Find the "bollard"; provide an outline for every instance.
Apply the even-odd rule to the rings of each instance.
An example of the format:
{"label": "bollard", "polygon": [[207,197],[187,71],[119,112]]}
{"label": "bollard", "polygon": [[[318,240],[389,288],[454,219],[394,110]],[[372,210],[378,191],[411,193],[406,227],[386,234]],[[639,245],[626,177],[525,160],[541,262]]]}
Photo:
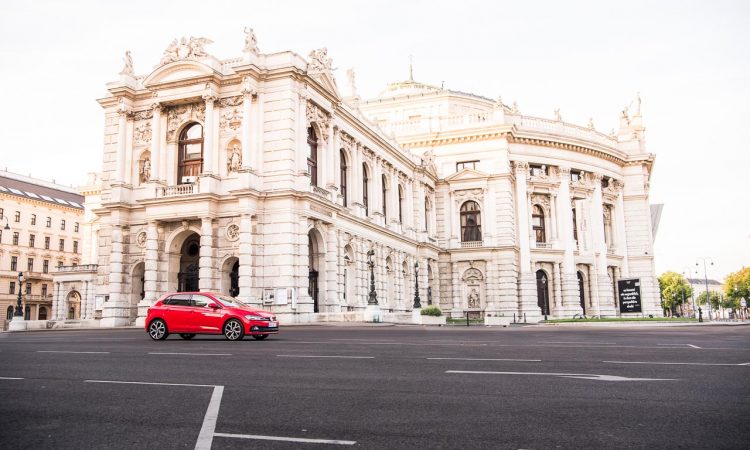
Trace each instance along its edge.
{"label": "bollard", "polygon": [[469,313],[467,310],[466,315],[466,325],[467,327],[470,326],[469,319]]}
{"label": "bollard", "polygon": [[526,315],[527,314],[523,313],[523,318],[525,324],[526,322]]}
{"label": "bollard", "polygon": [[702,314],[702,310],[699,306],[698,310],[699,322],[703,322]]}
{"label": "bollard", "polygon": [[513,322],[515,325],[516,321],[516,313],[514,313],[513,316]]}

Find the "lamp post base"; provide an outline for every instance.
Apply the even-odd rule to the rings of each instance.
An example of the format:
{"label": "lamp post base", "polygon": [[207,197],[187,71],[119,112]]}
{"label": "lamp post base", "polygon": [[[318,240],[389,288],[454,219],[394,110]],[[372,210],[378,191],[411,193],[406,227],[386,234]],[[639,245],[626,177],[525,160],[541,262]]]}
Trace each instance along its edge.
{"label": "lamp post base", "polygon": [[10,323],[9,324],[9,331],[23,331],[27,330],[27,323],[23,316],[14,316]]}
{"label": "lamp post base", "polygon": [[376,305],[368,304],[364,312],[364,321],[366,322],[379,323],[383,322],[383,316],[382,311],[378,305],[374,304]]}

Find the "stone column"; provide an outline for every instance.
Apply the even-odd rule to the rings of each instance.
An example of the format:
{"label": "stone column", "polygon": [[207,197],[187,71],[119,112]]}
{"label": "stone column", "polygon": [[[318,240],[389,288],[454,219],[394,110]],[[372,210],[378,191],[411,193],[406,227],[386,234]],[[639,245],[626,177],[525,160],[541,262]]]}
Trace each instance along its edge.
{"label": "stone column", "polygon": [[330,225],[324,237],[328,241],[326,242],[325,265],[325,289],[326,287],[324,308],[321,308],[321,312],[341,312],[341,305],[340,298],[338,294],[338,284],[337,280],[338,266],[338,241],[336,235],[336,228]]}
{"label": "stone column", "polygon": [[337,134],[337,130],[333,123],[333,119],[331,119],[329,125],[327,144],[327,148],[325,152],[323,177],[322,182],[322,186],[332,191],[332,200],[335,200],[335,189],[336,185],[335,178],[335,162],[338,158],[336,150],[336,142],[335,135]]}
{"label": "stone column", "polygon": [[598,315],[606,315],[610,316],[614,315],[612,283],[608,276],[607,265],[607,258],[608,258],[603,218],[602,191],[601,183],[602,179],[602,174],[593,174],[594,188],[591,211],[591,221],[593,229],[593,243],[597,278],[596,285],[597,294],[594,298],[597,302],[595,306]]}
{"label": "stone column", "polygon": [[199,289],[202,291],[210,291],[214,289],[213,282],[213,219],[210,217],[204,217],[201,221],[201,228],[199,262]]}
{"label": "stone column", "polygon": [[85,288],[84,288],[86,300],[87,310],[85,319],[93,319],[95,314],[94,309],[95,308],[94,295],[92,284],[88,281],[85,281],[84,284]]}
{"label": "stone column", "polygon": [[520,262],[518,280],[519,302],[519,314],[526,314],[527,321],[535,322],[541,318],[541,311],[537,304],[536,287],[536,279],[531,269],[529,221],[529,202],[527,188],[527,180],[529,172],[528,162],[514,162],[516,207],[517,219],[517,233]]}
{"label": "stone column", "polygon": [[[340,150],[341,146],[340,141],[340,131],[337,127],[333,127],[332,144],[332,170],[333,172],[331,178],[332,186],[338,188],[338,194],[340,194],[341,190],[340,188],[342,183],[340,173],[341,175],[341,165]],[[336,198],[336,195],[334,194],[333,202],[341,204]],[[327,188],[331,189],[328,185]]]}
{"label": "stone column", "polygon": [[[251,294],[252,284],[252,241],[252,222],[251,215],[246,213],[241,215],[240,221],[239,242],[239,267],[238,274],[239,294],[238,298],[242,301],[248,304],[253,304],[253,298]],[[259,304],[263,300],[261,295],[254,303]]]}
{"label": "stone column", "polygon": [[125,167],[127,135],[127,119],[130,112],[129,108],[125,104],[121,102],[118,107],[118,141],[115,165],[114,181],[123,183],[126,181],[125,172]]}
{"label": "stone column", "polygon": [[243,102],[242,137],[242,168],[247,170],[254,166],[251,160],[254,156],[251,150],[252,130],[254,122],[251,114],[252,102],[252,97],[255,92],[247,86],[242,90]]}
{"label": "stone column", "polygon": [[415,204],[413,185],[414,181],[408,178],[405,185],[405,199],[404,199],[406,211],[405,212],[405,221],[406,229],[416,229],[417,227],[415,219],[414,208],[414,202]]}
{"label": "stone column", "polygon": [[53,300],[51,312],[51,320],[58,320],[59,302],[60,291],[61,287],[59,282],[55,282],[53,286]]}
{"label": "stone column", "polygon": [[615,181],[618,192],[617,202],[615,210],[615,216],[617,243],[617,247],[619,254],[623,256],[622,263],[622,277],[626,278],[630,277],[629,272],[628,251],[626,235],[626,222],[624,214],[624,187],[621,181]]}
{"label": "stone column", "polygon": [[115,327],[127,325],[130,317],[127,299],[124,298],[123,291],[123,232],[121,224],[114,224],[112,230],[109,269],[109,300],[108,305],[104,307],[101,323],[101,327]]}
{"label": "stone column", "polygon": [[575,242],[573,238],[571,201],[570,196],[570,168],[564,167],[559,168],[560,183],[557,198],[556,212],[559,218],[559,225],[558,229],[560,238],[560,242],[564,251],[563,261],[561,266],[562,272],[561,277],[563,314],[567,316],[572,316],[577,313],[581,312],[579,301],[578,283],[577,279],[574,255],[575,247]]}
{"label": "stone column", "polygon": [[160,176],[161,164],[161,142],[162,142],[160,129],[161,123],[161,115],[162,107],[158,102],[152,105],[153,113],[152,117],[151,162],[151,181],[158,181],[162,178]]}
{"label": "stone column", "polygon": [[215,174],[217,171],[215,165],[215,152],[216,150],[214,140],[214,125],[215,121],[214,116],[214,103],[217,98],[211,94],[206,94],[202,97],[205,101],[204,139],[203,152],[203,174]]}
{"label": "stone column", "polygon": [[556,196],[553,194],[550,199],[550,213],[549,222],[551,230],[550,242],[557,243],[559,239],[558,230],[558,217],[556,209]]}
{"label": "stone column", "polygon": [[297,109],[297,124],[296,122],[297,132],[296,134],[297,138],[295,156],[296,165],[295,170],[296,171],[295,175],[306,172],[307,168],[306,158],[307,152],[306,146],[307,128],[307,122],[306,118],[307,108],[307,100],[309,96],[302,88],[298,94]]}
{"label": "stone column", "polygon": [[559,315],[560,313],[557,309],[562,307],[562,289],[561,276],[560,263],[554,262],[553,265],[553,303],[555,308],[554,315]]}
{"label": "stone column", "polygon": [[147,223],[146,234],[144,269],[144,298],[138,304],[138,313],[135,325],[140,326],[144,325],[145,320],[148,308],[157,300],[160,294],[157,287],[158,271],[158,225],[157,221],[151,220]]}
{"label": "stone column", "polygon": [[254,156],[252,162],[256,171],[259,173],[263,173],[264,153],[263,145],[264,141],[264,114],[263,110],[264,104],[264,96],[260,91],[256,95],[253,134],[252,138],[253,146],[253,150],[252,152]]}

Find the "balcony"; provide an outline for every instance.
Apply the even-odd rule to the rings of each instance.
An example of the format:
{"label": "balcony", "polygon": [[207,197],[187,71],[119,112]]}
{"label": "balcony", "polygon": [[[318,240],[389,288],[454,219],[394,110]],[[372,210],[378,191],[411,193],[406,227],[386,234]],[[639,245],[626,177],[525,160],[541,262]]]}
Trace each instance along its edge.
{"label": "balcony", "polygon": [[25,293],[22,297],[23,302],[52,302],[54,297],[50,294],[45,295],[35,294],[31,294],[27,295]]}
{"label": "balcony", "polygon": [[311,189],[312,193],[323,198],[330,201],[331,199],[331,193],[327,190],[318,186],[311,185]]}
{"label": "balcony", "polygon": [[176,197],[195,194],[199,193],[200,190],[198,184],[178,184],[180,185],[168,186],[160,187],[156,188],[156,198],[165,198]]}
{"label": "balcony", "polygon": [[98,264],[86,264],[88,265],[66,266],[61,266],[57,268],[57,273],[64,273],[87,272],[96,272],[98,268]]}
{"label": "balcony", "polygon": [[483,241],[462,241],[461,244],[461,248],[479,248],[483,247]]}
{"label": "balcony", "polygon": [[535,242],[535,248],[538,249],[550,249],[552,248],[552,244],[551,243],[543,242]]}

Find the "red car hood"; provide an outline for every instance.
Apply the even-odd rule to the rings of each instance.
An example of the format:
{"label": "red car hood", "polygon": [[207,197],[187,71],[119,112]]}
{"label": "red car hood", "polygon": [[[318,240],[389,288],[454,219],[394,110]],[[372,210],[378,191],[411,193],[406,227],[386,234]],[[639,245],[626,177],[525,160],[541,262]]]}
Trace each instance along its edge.
{"label": "red car hood", "polygon": [[270,318],[274,317],[274,314],[270,312],[262,310],[255,309],[247,307],[234,307],[233,309],[239,310],[243,312],[249,313],[263,317]]}

